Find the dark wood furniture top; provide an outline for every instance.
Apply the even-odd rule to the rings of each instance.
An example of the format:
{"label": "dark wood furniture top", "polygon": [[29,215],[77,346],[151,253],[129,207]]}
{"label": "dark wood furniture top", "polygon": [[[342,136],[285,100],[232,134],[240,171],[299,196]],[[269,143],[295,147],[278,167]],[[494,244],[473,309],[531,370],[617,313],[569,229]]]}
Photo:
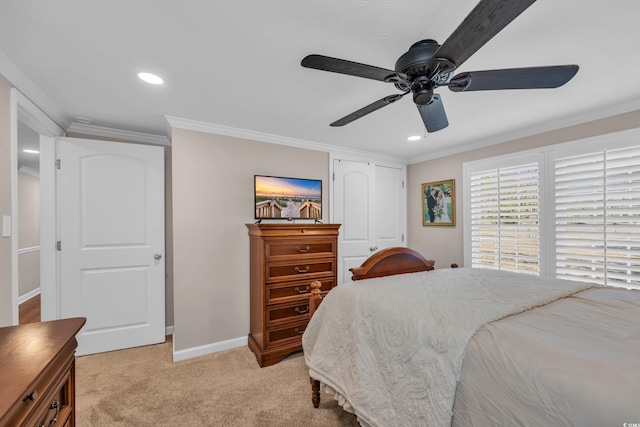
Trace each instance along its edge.
{"label": "dark wood furniture top", "polygon": [[248,336],[248,346],[253,351],[260,366],[268,366],[278,362],[291,353],[302,350],[301,337],[310,318],[309,298],[312,280],[319,283],[321,293],[325,294],[336,285],[337,259],[337,241],[339,224],[320,224],[263,223],[247,225],[250,241],[250,332]]}
{"label": "dark wood furniture top", "polygon": [[85,318],[66,319],[0,328],[0,426],[48,425],[54,416],[59,425],[74,426],[75,384],[74,355],[77,344],[75,336],[85,323]]}

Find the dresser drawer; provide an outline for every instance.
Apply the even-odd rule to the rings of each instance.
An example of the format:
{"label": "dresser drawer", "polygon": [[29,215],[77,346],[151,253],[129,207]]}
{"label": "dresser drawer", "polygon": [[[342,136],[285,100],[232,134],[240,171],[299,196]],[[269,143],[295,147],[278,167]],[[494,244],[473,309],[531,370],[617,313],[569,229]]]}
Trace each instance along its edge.
{"label": "dresser drawer", "polygon": [[270,348],[294,343],[299,345],[299,349],[302,349],[301,342],[301,337],[306,327],[307,322],[300,322],[302,323],[281,327],[276,327],[267,329],[266,334],[266,348]]}
{"label": "dresser drawer", "polygon": [[[311,292],[310,281],[294,281],[296,282],[283,283],[279,283],[272,285],[267,285],[266,290],[266,303],[268,304],[287,301],[302,296],[308,298]],[[322,283],[320,290],[324,294],[335,286],[335,280],[333,275],[332,277],[316,279]]]}
{"label": "dresser drawer", "polygon": [[266,272],[266,281],[283,280],[294,280],[298,279],[305,280],[316,278],[319,276],[323,276],[335,274],[335,259],[316,259],[312,260],[298,260],[286,262],[267,262],[265,266]]}
{"label": "dresser drawer", "polygon": [[265,256],[267,260],[290,257],[295,257],[298,259],[305,256],[333,256],[335,252],[336,239],[306,239],[295,241],[266,241],[265,246],[266,251]]}
{"label": "dresser drawer", "polygon": [[304,321],[308,322],[309,318],[309,299],[300,299],[299,301],[287,304],[280,304],[267,306],[265,313],[267,327],[280,323],[295,321]]}

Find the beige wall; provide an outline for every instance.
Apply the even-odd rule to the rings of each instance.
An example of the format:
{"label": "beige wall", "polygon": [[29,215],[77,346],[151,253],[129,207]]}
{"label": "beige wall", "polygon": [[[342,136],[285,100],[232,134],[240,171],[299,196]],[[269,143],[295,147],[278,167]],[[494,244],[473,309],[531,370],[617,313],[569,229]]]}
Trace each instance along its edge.
{"label": "beige wall", "polygon": [[[428,258],[436,259],[436,268],[447,268],[454,262],[462,266],[464,257],[463,236],[463,199],[462,166],[465,162],[556,144],[633,128],[640,127],[640,110],[587,123],[487,147],[429,161],[409,165],[407,169],[408,181],[407,194],[408,246],[418,251]],[[455,178],[456,190],[456,227],[444,227],[422,226],[421,183],[437,181]]]}
{"label": "beige wall", "polygon": [[172,151],[174,262],[174,344],[177,351],[247,336],[249,329],[249,241],[246,224],[254,221],[253,202],[253,178],[255,174],[276,175],[323,179],[323,215],[328,220],[328,153],[178,129],[172,131]]}
{"label": "beige wall", "polygon": [[[18,172],[18,210],[19,214],[18,231],[18,249],[32,248],[40,246],[40,182],[39,178],[23,173]],[[19,273],[19,285],[18,296],[22,296],[40,287],[40,251],[37,250],[32,252],[20,253],[18,257]]]}
{"label": "beige wall", "polygon": [[[11,215],[11,158],[10,93],[11,85],[4,77],[0,75],[0,215]],[[11,238],[5,237],[0,237],[0,326],[7,326],[12,324],[12,277],[11,254]]]}

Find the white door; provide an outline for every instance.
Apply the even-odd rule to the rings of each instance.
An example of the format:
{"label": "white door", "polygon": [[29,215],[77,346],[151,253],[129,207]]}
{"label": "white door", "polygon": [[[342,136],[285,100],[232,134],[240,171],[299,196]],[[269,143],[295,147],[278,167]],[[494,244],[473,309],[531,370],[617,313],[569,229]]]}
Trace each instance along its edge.
{"label": "white door", "polygon": [[338,284],[351,281],[351,268],[360,266],[366,259],[378,250],[394,246],[404,246],[404,220],[406,209],[404,190],[404,169],[382,166],[370,163],[335,159],[334,163],[333,210],[333,222],[342,224],[339,236]]}
{"label": "white door", "polygon": [[375,166],[369,163],[340,160],[334,160],[334,186],[333,205],[334,213],[333,222],[341,225],[339,236],[338,261],[338,284],[344,283],[351,280],[350,268],[359,266],[373,253],[375,217],[375,211],[370,208],[374,202]]}
{"label": "white door", "polygon": [[375,201],[376,231],[375,235],[376,241],[374,247],[376,251],[382,249],[390,247],[405,246],[404,234],[406,205],[406,201],[404,187],[404,170],[399,168],[375,165]]}
{"label": "white door", "polygon": [[61,166],[57,172],[59,225],[58,231],[60,272],[59,290],[60,318],[85,316],[88,320],[78,336],[78,354],[83,355],[163,342],[165,338],[164,208],[164,147],[69,138],[59,138],[57,151]]}

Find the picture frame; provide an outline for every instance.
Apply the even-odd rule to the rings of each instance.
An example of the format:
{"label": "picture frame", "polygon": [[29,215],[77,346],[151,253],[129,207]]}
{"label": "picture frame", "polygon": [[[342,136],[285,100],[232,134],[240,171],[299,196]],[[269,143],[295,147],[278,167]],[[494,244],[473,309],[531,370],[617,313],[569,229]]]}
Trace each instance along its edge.
{"label": "picture frame", "polygon": [[455,179],[450,179],[441,181],[427,183],[423,183],[421,189],[423,226],[455,226]]}

